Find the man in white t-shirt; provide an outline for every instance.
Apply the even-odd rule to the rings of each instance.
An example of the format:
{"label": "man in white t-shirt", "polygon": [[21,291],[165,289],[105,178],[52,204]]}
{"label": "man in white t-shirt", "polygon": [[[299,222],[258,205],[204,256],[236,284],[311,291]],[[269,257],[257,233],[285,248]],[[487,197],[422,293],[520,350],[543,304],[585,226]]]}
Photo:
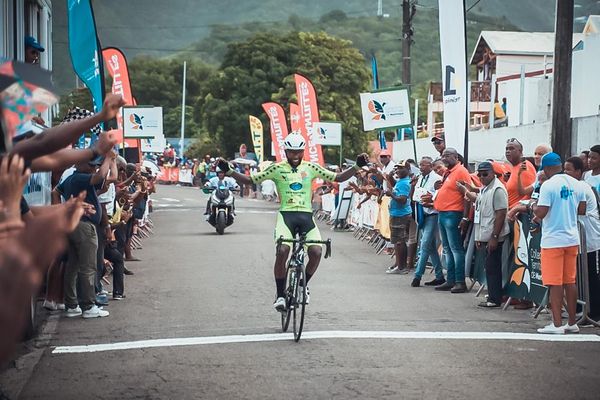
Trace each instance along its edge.
{"label": "man in white t-shirt", "polygon": [[[577,222],[578,215],[585,215],[586,205],[585,194],[578,180],[562,173],[562,161],[559,155],[555,153],[547,153],[542,159],[541,167],[548,179],[541,187],[538,202],[533,208],[535,217],[534,222],[542,222],[541,251],[542,282],[549,287],[551,307],[553,322],[543,328],[537,329],[539,333],[553,334],[576,333],[580,331],[576,323],[577,285],[576,287],[577,259],[580,241]],[[561,314],[562,310],[563,293],[565,293],[569,317],[567,324],[563,326]]]}

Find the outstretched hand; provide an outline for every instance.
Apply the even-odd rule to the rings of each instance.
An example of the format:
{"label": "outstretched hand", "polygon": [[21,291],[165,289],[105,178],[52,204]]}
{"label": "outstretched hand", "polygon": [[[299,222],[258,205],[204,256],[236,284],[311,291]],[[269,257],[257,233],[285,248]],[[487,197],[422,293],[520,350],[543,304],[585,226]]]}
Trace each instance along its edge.
{"label": "outstretched hand", "polygon": [[125,106],[125,101],[120,95],[112,94],[108,94],[105,98],[101,113],[103,121],[107,121],[115,118],[121,107]]}
{"label": "outstretched hand", "polygon": [[368,164],[369,158],[368,154],[364,153],[362,153],[358,155],[356,161],[356,165],[361,168],[367,166]]}
{"label": "outstretched hand", "polygon": [[226,160],[222,158],[218,158],[215,163],[217,167],[226,173],[230,171],[231,170],[230,165]]}

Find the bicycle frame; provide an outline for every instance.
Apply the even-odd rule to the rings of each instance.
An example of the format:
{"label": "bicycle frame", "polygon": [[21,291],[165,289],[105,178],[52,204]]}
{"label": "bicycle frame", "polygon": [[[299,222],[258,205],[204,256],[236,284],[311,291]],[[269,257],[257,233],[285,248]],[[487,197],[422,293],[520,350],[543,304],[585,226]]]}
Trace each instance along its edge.
{"label": "bicycle frame", "polygon": [[[306,288],[306,284],[300,286],[300,281],[305,281],[306,277],[305,250],[305,246],[316,244],[327,246],[324,258],[329,258],[331,254],[331,240],[321,241],[307,241],[305,235],[299,235],[299,238],[293,239],[285,239],[281,236],[277,241],[277,249],[284,243],[292,243],[292,253],[287,265],[287,269],[286,308],[286,312],[281,314],[282,329],[285,333],[288,328],[291,316],[293,316],[294,324],[294,340],[298,342],[302,333],[307,295]],[[298,290],[302,286],[302,301],[299,301],[299,294]],[[296,314],[299,308],[300,313],[300,317],[297,321]]]}

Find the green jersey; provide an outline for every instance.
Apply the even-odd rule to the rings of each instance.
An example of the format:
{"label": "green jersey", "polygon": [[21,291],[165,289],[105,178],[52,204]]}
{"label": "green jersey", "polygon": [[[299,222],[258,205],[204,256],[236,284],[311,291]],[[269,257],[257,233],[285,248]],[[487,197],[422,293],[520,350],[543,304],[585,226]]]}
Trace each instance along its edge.
{"label": "green jersey", "polygon": [[281,202],[280,211],[312,212],[312,181],[317,178],[321,178],[327,181],[332,181],[336,178],[336,173],[328,170],[316,164],[304,161],[295,169],[286,161],[273,164],[263,171],[251,177],[253,183],[259,183],[265,180],[271,180],[275,183]]}

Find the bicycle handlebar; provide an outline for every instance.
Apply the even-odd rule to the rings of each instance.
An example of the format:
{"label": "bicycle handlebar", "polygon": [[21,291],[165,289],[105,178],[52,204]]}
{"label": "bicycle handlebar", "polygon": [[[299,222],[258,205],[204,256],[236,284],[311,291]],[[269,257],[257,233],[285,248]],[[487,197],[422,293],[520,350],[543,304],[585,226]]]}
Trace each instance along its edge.
{"label": "bicycle handlebar", "polygon": [[296,239],[284,239],[282,235],[277,240],[277,244],[278,246],[284,243],[298,243],[302,245],[319,244],[326,246],[326,251],[324,256],[325,260],[331,256],[331,239],[323,240],[319,241],[311,240],[305,240],[304,238]]}

